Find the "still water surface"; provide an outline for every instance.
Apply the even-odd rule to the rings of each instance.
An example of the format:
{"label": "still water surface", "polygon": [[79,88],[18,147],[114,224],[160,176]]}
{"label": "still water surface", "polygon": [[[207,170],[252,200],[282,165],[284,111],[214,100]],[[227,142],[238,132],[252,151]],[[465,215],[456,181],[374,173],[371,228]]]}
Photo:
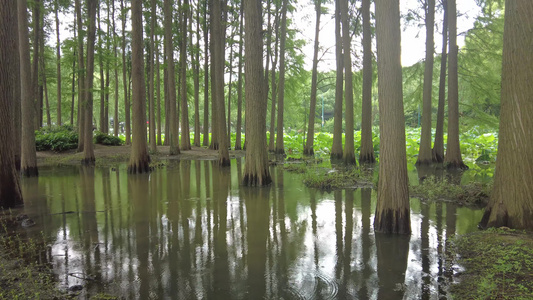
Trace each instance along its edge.
{"label": "still water surface", "polygon": [[66,167],[40,170],[40,178],[24,179],[22,186],[26,204],[24,211],[38,223],[29,233],[44,235],[49,245],[48,255],[62,288],[83,284],[83,297],[103,292],[131,299],[438,299],[449,297],[448,287],[454,282],[453,274],[460,270],[453,255],[449,255],[450,240],[454,235],[475,231],[482,211],[441,203],[426,203],[415,198],[411,199],[411,237],[401,237],[375,234],[372,227],[376,198],[375,191],[369,189],[323,192],[305,188],[299,175],[286,172],[280,167],[272,167],[273,185],[266,188],[247,188],[240,185],[243,161],[233,159],[231,168],[221,170],[213,161],[191,161],[171,162],[167,166],[144,175],[128,175],[125,165],[115,168]]}

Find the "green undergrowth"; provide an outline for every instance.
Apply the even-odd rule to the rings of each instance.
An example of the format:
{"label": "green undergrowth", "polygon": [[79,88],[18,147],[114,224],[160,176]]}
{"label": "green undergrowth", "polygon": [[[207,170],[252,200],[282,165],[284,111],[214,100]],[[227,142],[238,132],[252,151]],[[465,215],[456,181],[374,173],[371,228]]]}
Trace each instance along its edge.
{"label": "green undergrowth", "polygon": [[506,229],[491,229],[457,237],[455,241],[456,250],[460,257],[459,262],[466,270],[457,277],[459,282],[450,288],[455,299],[533,299],[533,234],[504,228]]}
{"label": "green undergrowth", "polygon": [[53,151],[60,152],[68,150],[77,148],[78,140],[78,134],[74,127],[70,125],[64,125],[62,126],[48,127],[44,127],[36,131],[35,130],[36,150],[39,151]]}
{"label": "green undergrowth", "polygon": [[461,205],[474,206],[483,206],[487,204],[492,187],[492,183],[486,183],[474,182],[463,185],[459,185],[452,182],[452,180],[446,177],[442,178],[438,178],[432,175],[426,178],[418,185],[410,185],[410,192],[411,196],[433,201],[452,201]]}

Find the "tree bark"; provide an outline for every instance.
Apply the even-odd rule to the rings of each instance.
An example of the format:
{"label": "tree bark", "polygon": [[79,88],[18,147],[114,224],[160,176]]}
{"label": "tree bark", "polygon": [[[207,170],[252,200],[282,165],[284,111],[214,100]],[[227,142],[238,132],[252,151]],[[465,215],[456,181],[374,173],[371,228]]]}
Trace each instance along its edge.
{"label": "tree bark", "polygon": [[[200,122],[199,98],[200,84],[200,61],[200,9],[197,4],[196,11],[196,44],[194,45],[192,34],[190,39],[191,49],[195,49],[191,53],[191,57],[193,70],[194,84],[194,143],[193,141],[195,147],[200,147],[201,143],[200,138],[201,133]],[[190,24],[190,32],[192,32],[192,26]],[[190,23],[192,24],[192,17]]]}
{"label": "tree bark", "polygon": [[268,155],[266,145],[266,101],[262,94],[264,86],[263,81],[263,58],[262,60],[263,43],[261,31],[262,27],[261,8],[261,0],[244,1],[245,31],[245,78],[246,124],[247,148],[245,162],[245,168],[243,180],[243,184],[249,186],[264,186],[270,184],[272,180],[270,174],[268,164]]}
{"label": "tree bark", "polygon": [[444,161],[448,169],[469,169],[463,162],[461,154],[459,138],[459,113],[458,90],[458,68],[457,61],[458,57],[457,34],[457,21],[456,0],[447,0],[449,31],[449,47],[448,84],[448,132],[446,153]]}
{"label": "tree bark", "polygon": [[173,0],[165,0],[164,3],[165,42],[167,59],[167,86],[169,98],[169,110],[167,116],[169,120],[169,134],[166,133],[165,139],[169,138],[170,142],[170,155],[176,155],[180,153],[178,141],[178,129],[176,109],[176,95],[175,74],[174,67],[173,40],[172,28]]}
{"label": "tree bark", "polygon": [[208,1],[204,1],[203,13],[204,13],[203,33],[204,39],[204,99],[204,103],[203,110],[204,108],[203,125],[203,135],[202,146],[207,147],[210,145],[209,136],[209,28],[207,19]]}
{"label": "tree bark", "polygon": [[335,0],[335,36],[336,42],[335,46],[336,66],[336,84],[335,95],[334,118],[334,129],[331,154],[330,155],[331,162],[337,162],[342,160],[343,154],[342,136],[343,130],[342,110],[343,108],[343,68],[344,64],[343,59],[343,49],[341,31],[341,15],[340,0]]}
{"label": "tree bark", "polygon": [[422,124],[419,150],[419,154],[417,160],[416,165],[430,165],[434,160],[431,145],[431,127],[432,123],[431,119],[432,109],[432,88],[433,84],[434,46],[434,29],[435,23],[434,19],[435,11],[435,0],[427,0],[425,9],[426,13],[425,26],[426,24],[426,52],[424,78],[423,91],[423,101]]}
{"label": "tree bark", "polygon": [[372,80],[373,75],[372,64],[372,40],[370,18],[370,0],[363,0],[362,3],[363,35],[363,74],[362,97],[362,110],[361,133],[361,144],[359,158],[359,164],[371,164],[375,163],[372,135]]}
{"label": "tree bark", "polygon": [[146,91],[144,73],[143,44],[142,19],[142,0],[132,0],[132,65],[132,80],[133,128],[133,138],[130,159],[128,166],[128,173],[145,173],[150,171],[150,157],[148,153],[147,138],[146,140],[145,102],[144,98]]}
{"label": "tree bark", "polygon": [[155,87],[154,80],[155,70],[154,55],[155,43],[154,39],[157,20],[156,9],[157,7],[156,0],[151,0],[150,35],[149,65],[149,95],[148,99],[149,103],[149,141],[150,149],[153,153],[157,152],[156,137],[156,133],[155,108]]}
{"label": "tree bark", "polygon": [[121,0],[121,6],[122,28],[122,51],[123,75],[124,97],[125,123],[125,141],[126,145],[131,145],[131,135],[130,112],[129,87],[127,67],[128,62],[126,58],[126,16],[127,12],[125,10],[124,4],[124,0]]}
{"label": "tree bark", "polygon": [[57,126],[62,126],[62,112],[61,108],[62,104],[61,81],[61,45],[60,41],[59,20],[58,14],[59,10],[59,1],[55,1],[55,12],[56,34],[56,54],[57,84]]}
{"label": "tree bark", "polygon": [[527,0],[515,1],[505,1],[505,16],[503,48],[500,127],[499,131],[498,152],[494,180],[494,188],[480,224],[483,228],[505,226],[511,228],[533,230],[533,186],[530,181],[533,176],[533,142],[532,138],[533,126],[533,102],[530,97],[533,93],[533,58],[531,51],[533,24],[533,2]]}
{"label": "tree bark", "polygon": [[84,149],[84,157],[82,161],[82,165],[94,165],[95,161],[93,141],[93,98],[94,60],[95,51],[96,31],[96,12],[98,8],[98,0],[87,0],[88,18],[89,22],[87,32],[87,57],[86,72],[85,95],[85,102],[84,106],[85,114]]}
{"label": "tree bark", "polygon": [[432,151],[433,152],[432,156],[435,163],[442,163],[444,160],[444,144],[443,140],[444,122],[444,115],[446,91],[445,92],[446,82],[446,74],[447,56],[448,34],[447,0],[443,0],[442,3],[444,13],[443,14],[442,41],[441,62],[440,71],[439,92],[437,116],[435,137],[434,144]]}
{"label": "tree bark", "polygon": [[[276,36],[274,47],[274,56],[270,73],[271,79],[271,107],[270,126],[269,130],[270,134],[269,141],[269,151],[274,153],[275,149],[275,135],[276,113],[277,90],[276,73],[276,67],[278,62],[279,54],[278,49],[279,51],[279,26],[275,26],[275,38]],[[279,24],[279,15],[281,14],[276,13],[274,24]],[[276,12],[280,9],[279,2],[276,2],[275,7]]]}
{"label": "tree bark", "polygon": [[36,157],[34,122],[35,116],[34,97],[32,82],[30,52],[28,26],[27,7],[27,0],[20,0],[17,2],[18,14],[18,25],[19,45],[21,89],[21,122],[22,126],[21,151],[21,171],[22,175],[27,177],[38,176],[38,171]]}
{"label": "tree bark", "polygon": [[34,121],[34,130],[38,130],[42,124],[42,111],[40,110],[41,106],[39,95],[39,61],[40,49],[41,19],[41,4],[40,0],[34,0],[32,6],[33,4],[33,11],[32,15],[33,25],[33,39],[32,46],[33,44],[32,78],[32,82],[34,105],[34,109],[36,113]]}
{"label": "tree bark", "polygon": [[189,123],[188,110],[188,98],[187,79],[186,81],[187,73],[187,32],[188,12],[188,8],[189,4],[188,0],[184,0],[184,1],[181,7],[181,31],[180,38],[181,36],[180,47],[180,69],[179,67],[180,75],[180,93],[181,99],[180,103],[181,107],[181,150],[191,150],[190,137]]}
{"label": "tree bark", "polygon": [[277,120],[277,126],[276,143],[275,154],[280,155],[285,155],[284,146],[284,105],[285,75],[285,61],[286,43],[287,21],[287,12],[288,0],[283,0],[282,3],[281,17],[280,48],[280,62],[278,95]]}
{"label": "tree bark", "polygon": [[114,112],[113,133],[116,138],[119,134],[119,107],[118,94],[119,90],[118,69],[118,62],[117,41],[116,43],[117,37],[115,19],[115,1],[113,0],[112,3],[112,26],[113,42],[114,64],[114,108],[115,106]]}
{"label": "tree bark", "polygon": [[158,35],[155,36],[155,40],[156,66],[156,91],[157,113],[157,145],[163,145],[162,138],[162,125],[161,102],[161,82],[160,73],[159,46]]}
{"label": "tree bark", "polygon": [[376,20],[378,79],[379,109],[380,117],[380,154],[378,196],[374,224],[375,232],[410,234],[410,214],[405,141],[405,130],[403,106],[401,57],[400,47],[401,41],[399,3],[395,1],[383,0],[375,0]]}
{"label": "tree bark", "polygon": [[244,3],[241,3],[241,10],[239,26],[239,38],[240,36],[239,45],[239,61],[238,70],[237,107],[238,105],[237,112],[236,136],[235,145],[235,150],[242,150],[242,97],[242,77],[243,75],[242,70],[244,58],[243,56],[244,36]]}
{"label": "tree bark", "polygon": [[309,119],[307,136],[306,143],[303,153],[305,155],[312,156],[314,155],[314,151],[313,147],[314,143],[314,130],[316,110],[317,86],[317,68],[318,62],[319,40],[320,27],[321,7],[321,0],[315,0],[316,21],[315,28],[315,37],[314,48],[313,61],[312,72],[311,91],[310,102]]}
{"label": "tree bark", "polygon": [[85,115],[84,111],[85,101],[85,76],[84,72],[85,68],[84,56],[83,35],[84,31],[83,30],[82,12],[80,0],[75,0],[75,5],[77,25],[78,41],[77,40],[78,67],[77,71],[78,75],[78,116],[77,120],[78,128],[78,143],[77,152],[81,152],[84,151],[84,147],[85,139],[83,138],[85,135]]}
{"label": "tree bark", "polygon": [[[13,75],[19,72],[17,63],[19,54],[17,47],[17,12],[17,3],[13,0],[8,0],[3,2],[0,8],[0,42],[0,66],[2,66],[0,73],[0,139],[0,179],[0,209],[4,209],[18,206],[23,204],[23,202],[16,165],[15,156],[16,152],[15,133],[15,122],[13,116],[15,112],[15,102],[20,101],[15,97],[18,77]],[[26,1],[18,0],[20,9],[20,2],[24,2],[24,6]]]}

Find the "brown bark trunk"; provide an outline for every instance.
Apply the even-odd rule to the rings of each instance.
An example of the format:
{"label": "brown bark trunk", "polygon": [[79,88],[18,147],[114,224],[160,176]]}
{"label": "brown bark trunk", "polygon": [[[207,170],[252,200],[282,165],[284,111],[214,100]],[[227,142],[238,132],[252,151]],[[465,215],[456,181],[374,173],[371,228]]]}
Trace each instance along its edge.
{"label": "brown bark trunk", "polygon": [[425,19],[426,27],[426,52],[424,78],[423,91],[423,101],[422,124],[419,150],[419,154],[417,160],[416,165],[430,165],[434,160],[431,145],[431,127],[432,123],[431,119],[432,109],[432,88],[433,84],[434,46],[434,27],[435,23],[434,19],[435,9],[435,0],[428,0],[426,3],[426,21]]}
{"label": "brown bark trunk", "polygon": [[75,5],[77,25],[78,41],[77,40],[78,68],[77,70],[78,74],[78,116],[77,120],[78,128],[78,145],[77,152],[82,152],[84,148],[85,139],[83,138],[85,135],[85,114],[84,110],[85,102],[85,68],[84,56],[83,35],[83,24],[81,10],[82,12],[80,0],[76,0]]}
{"label": "brown bark trunk", "polygon": [[57,78],[57,126],[62,126],[62,112],[61,108],[62,104],[62,97],[61,88],[62,88],[61,81],[61,46],[60,39],[59,22],[58,13],[59,9],[58,0],[55,3],[55,12],[56,34],[56,56],[57,62],[56,60]]}
{"label": "brown bark trunk", "polygon": [[129,97],[129,87],[127,67],[128,62],[126,58],[126,13],[124,5],[124,0],[121,0],[122,28],[122,51],[123,75],[124,97],[125,123],[125,141],[126,145],[130,145],[131,143],[130,104]]}
{"label": "brown bark trunk", "polygon": [[21,151],[21,171],[22,175],[27,177],[38,176],[38,171],[36,157],[34,123],[35,116],[34,99],[34,94],[32,86],[31,64],[28,27],[27,6],[27,1],[23,0],[19,0],[17,6],[18,10],[19,48],[20,63],[21,91],[21,122],[22,126]]}
{"label": "brown bark trunk", "polygon": [[241,10],[239,26],[239,38],[240,36],[239,45],[239,56],[237,92],[237,118],[236,131],[235,150],[242,150],[242,136],[241,138],[242,132],[242,77],[243,75],[242,70],[244,58],[243,56],[244,36],[244,3],[241,3]]}
{"label": "brown bark trunk", "polygon": [[437,113],[436,128],[434,144],[433,149],[432,148],[434,162],[438,163],[442,163],[444,160],[444,143],[443,139],[444,123],[444,117],[445,101],[446,93],[445,95],[446,79],[447,51],[448,37],[448,27],[447,4],[447,0],[443,0],[442,3],[443,7],[443,11],[442,44],[440,73],[439,90],[438,106]]}
{"label": "brown bark trunk", "polygon": [[342,118],[343,100],[343,77],[344,79],[343,70],[343,53],[342,55],[343,48],[342,46],[340,0],[335,0],[335,36],[336,42],[335,46],[336,66],[336,83],[335,96],[334,119],[334,129],[331,154],[330,155],[330,159],[334,162],[341,161],[343,156],[342,133],[343,133],[342,126],[343,122]]}
{"label": "brown bark trunk", "polygon": [[380,117],[380,154],[378,196],[374,224],[375,232],[410,234],[410,214],[405,141],[405,129],[403,107],[401,56],[400,46],[401,42],[399,3],[395,1],[383,0],[376,0],[375,4],[376,18],[379,109]]}
{"label": "brown bark trunk", "polygon": [[354,141],[354,124],[353,87],[351,57],[351,38],[349,25],[350,21],[348,17],[348,0],[341,0],[341,14],[343,46],[344,52],[343,58],[345,74],[345,91],[345,141],[343,155],[344,164],[349,165],[356,165]]}
{"label": "brown bark trunk", "polygon": [[204,41],[204,99],[204,103],[203,110],[204,108],[203,123],[203,135],[202,146],[206,147],[210,145],[209,136],[209,27],[207,21],[207,15],[208,5],[206,0],[203,7],[204,19],[203,27]]}
{"label": "brown bark trunk", "polygon": [[262,37],[261,30],[262,25],[261,10],[261,1],[244,1],[245,23],[245,53],[246,57],[245,70],[245,86],[246,112],[247,118],[246,125],[247,146],[243,184],[249,186],[264,186],[270,184],[272,180],[270,174],[268,166],[268,155],[266,145],[266,101],[262,94],[264,86],[263,81]]}
{"label": "brown bark trunk", "polygon": [[0,66],[2,66],[0,73],[0,139],[0,154],[0,192],[0,209],[4,209],[13,207],[24,204],[23,202],[15,160],[15,123],[13,117],[15,110],[15,102],[20,100],[15,97],[18,77],[13,75],[19,72],[17,63],[19,54],[17,46],[17,3],[13,0],[8,0],[3,2],[0,11],[0,39],[3,43],[0,43]]}
{"label": "brown bark trunk", "polygon": [[494,179],[494,186],[492,194],[480,224],[483,227],[499,227],[504,226],[516,229],[533,229],[533,186],[530,181],[533,176],[533,143],[532,139],[533,125],[533,102],[530,97],[533,93],[533,56],[531,56],[531,44],[533,40],[531,33],[533,29],[533,1],[505,1],[505,18],[503,48],[500,127],[499,131],[498,154]]}
{"label": "brown bark trunk", "polygon": [[119,107],[118,94],[119,90],[118,69],[118,56],[117,45],[116,41],[117,37],[115,19],[115,1],[112,1],[112,26],[113,42],[114,64],[114,105],[115,109],[114,110],[114,114],[113,133],[116,138],[119,134]]}
{"label": "brown bark trunk", "polygon": [[[269,133],[270,133],[269,142],[269,151],[274,153],[275,149],[275,135],[276,113],[277,90],[276,73],[276,68],[278,61],[279,54],[278,50],[279,40],[279,26],[275,26],[275,38],[276,36],[274,47],[274,59],[272,63],[271,72],[271,109]],[[276,13],[274,24],[279,24],[279,15],[281,14]],[[280,2],[276,2],[276,11],[280,10],[279,3]]]}
{"label": "brown bark trunk", "polygon": [[287,18],[286,16],[287,12],[288,0],[283,0],[282,3],[281,17],[280,48],[280,62],[278,95],[277,120],[277,128],[276,141],[275,154],[280,155],[285,155],[284,146],[284,105],[285,76],[285,56],[287,24]]}
{"label": "brown bark trunk", "polygon": [[362,0],[362,7],[363,31],[363,74],[362,97],[362,110],[361,133],[361,142],[359,158],[359,164],[371,164],[375,163],[372,135],[372,79],[373,75],[372,64],[372,42],[370,18],[370,0]]}
{"label": "brown bark trunk", "polygon": [[190,137],[189,123],[188,110],[188,98],[187,79],[186,81],[187,73],[187,32],[188,12],[188,8],[189,4],[188,0],[184,0],[184,1],[181,7],[181,28],[180,55],[180,69],[179,67],[180,75],[180,93],[181,99],[180,103],[181,107],[181,150],[191,150]]}
{"label": "brown bark trunk", "polygon": [[448,11],[449,33],[449,58],[448,73],[448,132],[446,152],[444,162],[449,169],[469,169],[463,162],[460,148],[459,135],[459,112],[458,89],[458,68],[457,61],[458,57],[457,34],[457,21],[456,0],[448,0],[447,5]]}
{"label": "brown bark trunk", "polygon": [[142,20],[142,0],[132,0],[132,65],[132,80],[133,128],[133,137],[130,160],[128,166],[128,173],[144,173],[150,171],[150,157],[148,153],[146,134],[145,109],[146,111],[144,97],[146,93],[144,74],[143,43]]}
{"label": "brown bark trunk", "polygon": [[313,143],[314,145],[314,130],[316,109],[317,87],[317,69],[318,61],[319,39],[320,28],[321,6],[321,0],[316,0],[315,3],[316,18],[315,31],[315,37],[314,48],[313,61],[312,72],[311,91],[310,102],[309,119],[307,136],[306,143],[303,153],[304,155],[313,156],[314,154]]}
{"label": "brown bark trunk", "polygon": [[154,76],[155,70],[154,55],[155,43],[154,39],[155,33],[156,21],[157,17],[156,12],[157,5],[155,0],[151,0],[150,34],[150,38],[149,69],[149,95],[148,99],[149,103],[149,139],[150,149],[153,153],[157,152],[156,137],[156,133],[155,108],[155,91]]}
{"label": "brown bark trunk", "polygon": [[[194,84],[194,147],[200,147],[201,143],[200,139],[201,131],[200,127],[199,104],[200,76],[199,74],[200,66],[200,26],[200,9],[197,5],[196,10],[196,44],[194,45],[192,34],[191,35],[190,43],[191,49],[195,49],[191,53],[191,57],[193,70]],[[191,24],[189,32],[192,32],[192,26]],[[192,16],[190,22],[192,25]]]}
{"label": "brown bark trunk", "polygon": [[169,108],[167,116],[169,124],[169,134],[166,133],[165,139],[169,138],[170,151],[170,155],[176,155],[180,153],[178,141],[178,127],[176,109],[176,92],[175,77],[173,47],[172,21],[173,1],[171,0],[165,0],[164,3],[165,43],[167,59],[167,87],[169,103]]}
{"label": "brown bark trunk", "polygon": [[94,165],[95,161],[93,141],[93,98],[94,60],[95,52],[96,30],[96,12],[98,8],[98,0],[87,0],[88,18],[89,22],[87,32],[87,57],[86,72],[85,95],[85,103],[84,107],[85,113],[85,131],[83,139],[84,139],[84,157],[82,161],[82,165]]}
{"label": "brown bark trunk", "polygon": [[40,104],[41,104],[39,96],[39,58],[40,52],[41,16],[41,4],[40,0],[34,0],[32,6],[33,4],[33,11],[32,15],[33,25],[33,39],[32,46],[33,44],[32,78],[32,82],[34,105],[34,109],[36,113],[34,120],[34,130],[38,130],[42,124],[42,113]]}
{"label": "brown bark trunk", "polygon": [[156,90],[157,112],[157,145],[163,145],[162,140],[162,125],[161,102],[161,86],[160,69],[159,52],[159,48],[158,35],[156,35],[155,37],[155,41],[156,47],[155,45],[156,57]]}

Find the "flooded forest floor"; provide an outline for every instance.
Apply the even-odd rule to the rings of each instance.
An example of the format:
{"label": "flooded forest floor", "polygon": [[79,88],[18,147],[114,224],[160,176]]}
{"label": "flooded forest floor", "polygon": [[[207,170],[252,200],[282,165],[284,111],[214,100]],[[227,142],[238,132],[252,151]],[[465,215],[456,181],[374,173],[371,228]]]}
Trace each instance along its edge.
{"label": "flooded forest floor", "polygon": [[[455,272],[456,283],[451,287],[453,299],[533,299],[533,233],[501,228],[475,232],[454,238],[454,253],[446,254],[458,257],[463,269]],[[26,226],[25,221],[28,217],[24,215],[22,209],[0,211],[0,299],[68,299],[77,298],[78,292],[75,285],[67,290],[59,290],[50,263],[44,259],[48,247],[44,241],[28,238],[21,229]],[[195,147],[191,150],[183,151],[179,155],[169,156],[169,146],[158,146],[158,153],[150,153],[154,167],[163,166],[166,160],[215,160],[219,156],[217,151]],[[96,166],[111,166],[128,162],[131,146],[109,146],[95,145]],[[48,166],[79,165],[84,154],[73,151],[59,153],[47,151],[37,153],[39,167]],[[458,195],[472,194],[469,201],[463,201],[460,197],[456,199],[445,199],[465,205],[482,205],[488,198],[488,191],[482,187],[475,186],[457,192]],[[440,187],[433,181],[428,181],[428,186],[421,185],[410,192],[413,196],[424,198],[428,201],[443,201],[436,192]],[[230,158],[244,157],[245,151],[230,151]],[[92,299],[118,299],[111,295],[93,295]],[[423,190],[431,190],[431,196],[424,196]],[[328,176],[332,176],[330,171],[324,173]],[[372,179],[365,181],[371,185]],[[440,191],[445,194],[450,191]],[[340,182],[345,175],[341,175]]]}

